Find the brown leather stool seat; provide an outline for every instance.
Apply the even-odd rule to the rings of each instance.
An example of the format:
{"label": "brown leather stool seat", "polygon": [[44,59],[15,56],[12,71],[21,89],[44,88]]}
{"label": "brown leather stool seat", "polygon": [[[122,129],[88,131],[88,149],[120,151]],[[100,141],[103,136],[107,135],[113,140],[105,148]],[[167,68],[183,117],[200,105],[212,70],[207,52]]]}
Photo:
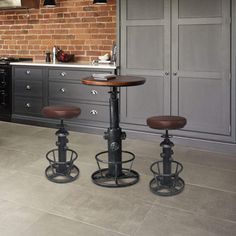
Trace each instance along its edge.
{"label": "brown leather stool seat", "polygon": [[172,158],[173,152],[172,148],[174,144],[170,139],[171,137],[168,132],[170,130],[180,129],[184,127],[187,122],[186,118],[179,116],[154,116],[147,119],[147,125],[151,128],[161,130],[165,130],[165,134],[161,135],[164,139],[160,145],[162,148],[162,152],[160,155],[162,159],[157,161],[153,163],[150,168],[154,176],[151,180],[149,184],[150,190],[155,194],[162,196],[172,196],[177,194],[183,191],[185,184],[183,179],[179,177],[180,171],[181,173],[183,169],[183,165]]}
{"label": "brown leather stool seat", "polygon": [[180,129],[184,127],[185,126],[187,122],[186,118],[179,116],[154,116],[147,119],[147,124],[150,128],[163,130],[167,130]]}
{"label": "brown leather stool seat", "polygon": [[81,109],[77,107],[69,106],[47,106],[42,109],[42,111],[43,115],[48,118],[68,119],[74,118],[79,116],[81,112]]}
{"label": "brown leather stool seat", "polygon": [[79,169],[74,163],[78,156],[78,154],[74,150],[67,148],[67,144],[69,141],[67,137],[69,134],[64,125],[64,119],[69,119],[77,117],[80,115],[81,111],[80,107],[68,106],[47,106],[42,109],[42,113],[45,117],[49,118],[53,118],[60,119],[60,123],[59,128],[55,133],[58,139],[56,143],[57,148],[55,148],[47,152],[46,157],[50,165],[46,168],[45,173],[47,179],[53,182],[58,183],[67,183],[76,180],[79,174]]}

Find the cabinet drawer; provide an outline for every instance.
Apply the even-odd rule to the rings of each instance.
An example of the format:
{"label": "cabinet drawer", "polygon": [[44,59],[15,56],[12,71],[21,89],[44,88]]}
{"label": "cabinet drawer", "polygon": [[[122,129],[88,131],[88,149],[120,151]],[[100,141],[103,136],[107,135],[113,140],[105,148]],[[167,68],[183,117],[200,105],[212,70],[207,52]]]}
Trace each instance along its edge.
{"label": "cabinet drawer", "polygon": [[50,82],[49,85],[49,97],[51,98],[74,99],[86,100],[93,101],[97,101],[108,102],[109,100],[109,96],[108,91],[109,93],[109,88],[105,87],[101,87],[95,86],[96,87],[90,86],[89,86],[77,83],[78,84],[68,83],[64,83]]}
{"label": "cabinet drawer", "polygon": [[106,105],[83,104],[82,103],[77,105],[81,108],[81,114],[78,118],[82,120],[82,119],[87,120],[101,121],[105,122],[109,122],[109,107],[110,106]]}
{"label": "cabinet drawer", "polygon": [[40,115],[41,117],[42,103],[42,99],[32,98],[24,98],[16,96],[14,100],[14,110],[13,112],[17,114],[34,115]]}
{"label": "cabinet drawer", "polygon": [[34,79],[42,80],[43,76],[43,72],[42,69],[38,68],[24,67],[16,67],[15,70],[15,79],[32,79],[36,80]]}
{"label": "cabinet drawer", "polygon": [[81,111],[81,113],[79,117],[75,119],[79,120],[92,121],[96,121],[109,122],[109,106],[107,105],[102,105],[82,103],[73,103],[69,102],[69,103],[62,102],[51,100],[49,101],[50,105],[70,105],[80,107]]}
{"label": "cabinet drawer", "polygon": [[65,80],[63,79],[72,80],[77,80],[77,81],[81,80],[86,77],[90,76],[97,73],[105,73],[109,74],[112,72],[106,71],[102,71],[84,70],[74,70],[52,69],[50,70],[49,71],[49,80]]}
{"label": "cabinet drawer", "polygon": [[15,83],[14,87],[15,89],[15,95],[31,96],[38,97],[42,97],[42,81],[30,81],[20,80],[16,80]]}
{"label": "cabinet drawer", "polygon": [[88,76],[92,74],[90,71],[82,71],[70,70],[56,69],[52,69],[54,70],[49,70],[49,80],[53,79],[57,79],[61,80],[65,79],[77,80],[81,80],[83,78]]}

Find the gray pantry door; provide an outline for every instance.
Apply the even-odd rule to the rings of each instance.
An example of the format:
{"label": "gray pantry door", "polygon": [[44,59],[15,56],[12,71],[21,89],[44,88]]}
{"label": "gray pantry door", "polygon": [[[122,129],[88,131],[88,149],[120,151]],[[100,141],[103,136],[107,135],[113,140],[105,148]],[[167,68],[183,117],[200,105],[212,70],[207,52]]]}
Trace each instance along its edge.
{"label": "gray pantry door", "polygon": [[188,123],[184,130],[204,132],[215,134],[230,135],[230,0],[172,0],[172,10],[171,14],[172,18],[171,27],[172,56],[171,60],[172,72],[172,88],[171,111],[171,115],[182,115],[187,117]]}
{"label": "gray pantry door", "polygon": [[121,88],[121,121],[125,123],[129,123],[141,125],[145,125],[147,116],[155,115],[170,114],[170,27],[170,0],[150,0],[146,1],[140,0],[120,0],[120,10],[121,14],[120,19],[121,29],[120,34],[121,38],[120,45],[121,54],[120,62],[121,69],[120,71],[122,75],[136,75],[145,77],[147,79],[145,85],[125,88]]}
{"label": "gray pantry door", "polygon": [[206,134],[229,136],[230,132],[230,49],[230,0],[120,0],[120,48],[121,74],[138,75],[146,77],[147,81],[145,85],[121,90],[121,121],[128,124],[144,125],[148,116],[155,115],[164,115],[168,114],[185,116],[188,121],[184,129],[193,136],[202,137]]}

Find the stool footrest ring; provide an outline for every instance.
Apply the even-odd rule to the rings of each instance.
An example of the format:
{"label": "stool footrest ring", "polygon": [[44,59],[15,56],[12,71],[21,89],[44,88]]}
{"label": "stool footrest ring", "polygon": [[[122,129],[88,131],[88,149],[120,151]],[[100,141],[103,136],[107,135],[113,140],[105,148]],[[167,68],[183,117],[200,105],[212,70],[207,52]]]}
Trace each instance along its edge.
{"label": "stool footrest ring", "polygon": [[68,157],[70,154],[70,158],[67,160],[63,162],[58,160],[58,149],[51,149],[46,155],[47,160],[48,160],[50,165],[46,168],[45,173],[47,179],[53,182],[58,183],[67,183],[76,180],[79,174],[79,170],[77,166],[74,165],[74,161],[77,159],[78,155],[75,151],[70,149],[66,149],[66,153]]}
{"label": "stool footrest ring", "polygon": [[[127,159],[119,162],[115,162],[107,161],[106,157],[102,158],[102,155],[107,154],[108,154],[108,151],[104,151],[97,154],[96,154],[95,158],[99,169],[95,172],[93,173],[91,177],[93,182],[98,185],[104,187],[116,188],[121,187],[126,187],[134,184],[138,182],[139,180],[139,175],[136,171],[132,170],[132,167],[135,156],[132,152],[126,151],[122,151],[122,153],[129,154],[127,155],[132,156]],[[110,166],[114,165],[114,174],[110,174],[110,172],[109,168],[101,168],[101,164],[106,164]],[[122,165],[123,164],[128,164],[126,163],[130,164],[129,168],[125,168],[121,167],[121,173],[123,174],[118,175],[118,166]]]}
{"label": "stool footrest ring", "polygon": [[183,191],[185,184],[183,179],[179,177],[179,173],[183,170],[183,166],[181,163],[172,160],[171,163],[173,167],[176,170],[172,173],[168,174],[164,174],[163,171],[163,161],[157,161],[152,164],[150,168],[153,174],[154,174],[154,178],[150,181],[149,186],[152,193],[162,196],[172,196],[178,194]]}

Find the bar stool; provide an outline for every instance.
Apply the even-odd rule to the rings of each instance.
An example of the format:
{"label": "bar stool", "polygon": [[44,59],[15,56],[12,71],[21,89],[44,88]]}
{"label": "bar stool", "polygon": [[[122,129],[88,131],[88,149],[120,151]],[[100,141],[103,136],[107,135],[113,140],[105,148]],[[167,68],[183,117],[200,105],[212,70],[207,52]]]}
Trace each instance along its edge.
{"label": "bar stool", "polygon": [[170,140],[171,136],[168,135],[168,130],[180,129],[184,127],[187,122],[186,118],[178,116],[154,116],[147,119],[147,125],[151,128],[161,130],[165,130],[165,134],[161,135],[164,139],[160,145],[162,148],[162,152],[160,155],[163,159],[155,162],[151,165],[150,169],[154,175],[154,178],[150,181],[149,186],[152,193],[162,196],[172,196],[177,194],[183,191],[185,184],[183,179],[178,176],[183,169],[183,165],[178,162],[173,160],[171,156],[174,154],[172,147],[175,145]]}
{"label": "bar stool", "polygon": [[64,119],[69,119],[74,118],[79,116],[81,112],[80,108],[76,107],[68,106],[47,106],[42,109],[43,115],[48,118],[55,118],[60,120],[59,128],[55,134],[58,138],[56,145],[58,148],[50,150],[46,155],[47,160],[48,160],[50,165],[46,168],[45,173],[47,179],[53,182],[58,183],[66,183],[74,181],[78,177],[79,173],[78,167],[74,165],[74,161],[77,159],[78,155],[75,151],[68,148],[67,145],[68,141],[67,137],[69,133],[65,128],[64,123]]}

